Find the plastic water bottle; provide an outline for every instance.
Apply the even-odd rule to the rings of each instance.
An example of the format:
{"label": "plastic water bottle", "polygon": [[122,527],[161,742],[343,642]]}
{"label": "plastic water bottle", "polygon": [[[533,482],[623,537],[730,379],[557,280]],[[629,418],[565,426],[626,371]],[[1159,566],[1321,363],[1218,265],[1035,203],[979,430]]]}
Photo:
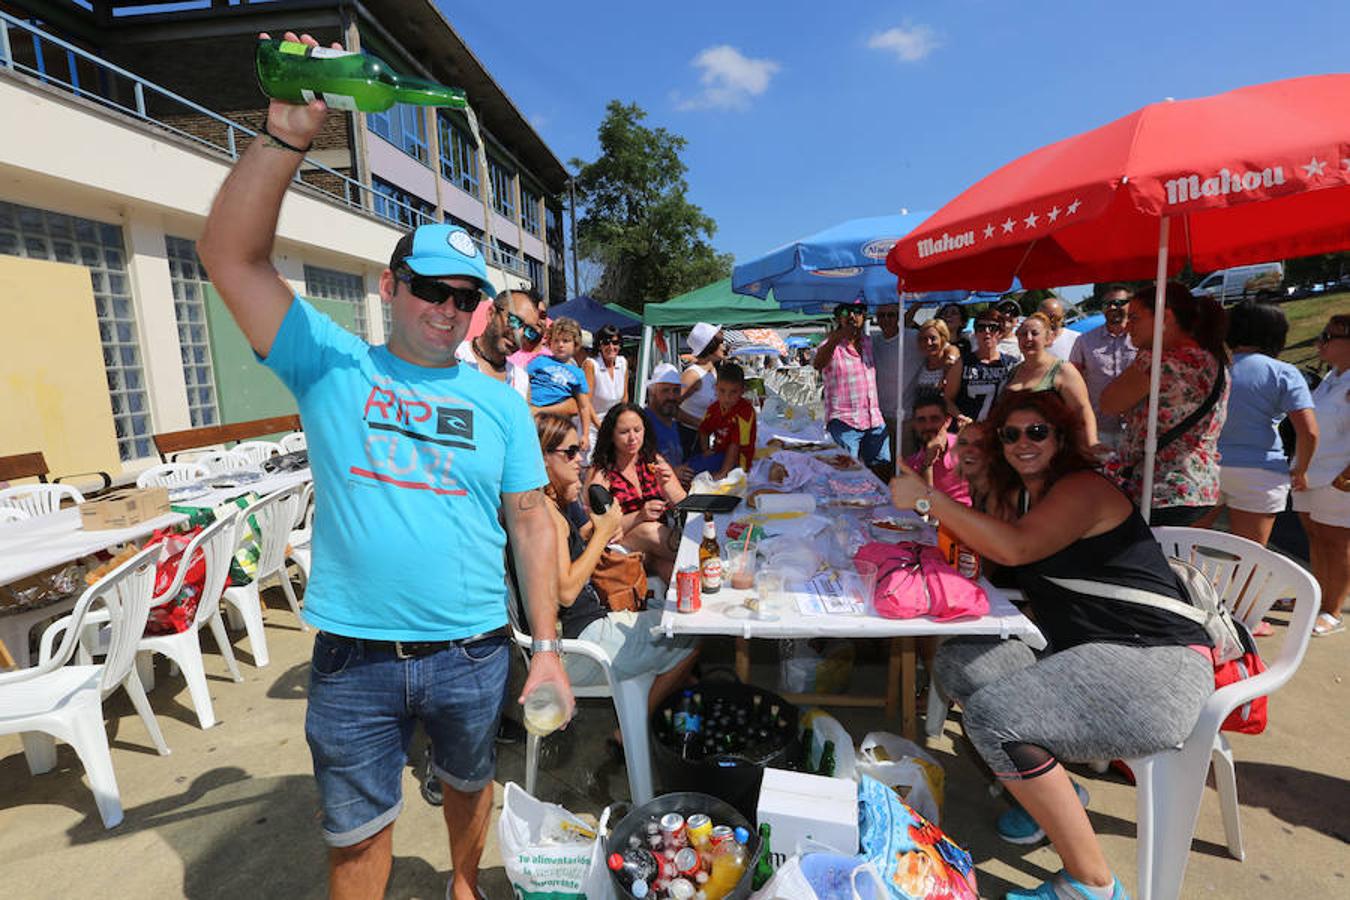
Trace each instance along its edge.
{"label": "plastic water bottle", "polygon": [[537,687],[525,698],[523,719],[527,731],[539,737],[551,734],[563,725],[565,713],[561,695],[553,684],[546,682]]}

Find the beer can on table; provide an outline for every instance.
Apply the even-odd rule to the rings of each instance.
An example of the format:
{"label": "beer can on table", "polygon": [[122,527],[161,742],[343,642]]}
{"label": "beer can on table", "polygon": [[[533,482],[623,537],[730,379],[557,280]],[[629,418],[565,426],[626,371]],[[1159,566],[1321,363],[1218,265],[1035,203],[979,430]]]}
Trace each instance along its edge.
{"label": "beer can on table", "polygon": [[662,816],[659,823],[661,833],[666,849],[680,849],[688,845],[685,820],[681,814],[672,812]]}
{"label": "beer can on table", "polygon": [[701,609],[701,589],[700,585],[701,577],[700,569],[696,566],[687,566],[679,569],[676,574],[677,586],[677,613],[695,613]]}

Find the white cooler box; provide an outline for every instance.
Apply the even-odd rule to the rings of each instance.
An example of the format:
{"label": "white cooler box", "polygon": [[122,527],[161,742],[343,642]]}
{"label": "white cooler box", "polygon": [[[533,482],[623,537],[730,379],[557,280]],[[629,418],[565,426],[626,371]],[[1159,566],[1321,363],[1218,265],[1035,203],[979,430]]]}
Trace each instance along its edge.
{"label": "white cooler box", "polygon": [[765,768],[757,809],[757,823],[769,823],[772,830],[771,839],[776,867],[795,852],[800,844],[803,850],[818,849],[813,844],[823,844],[841,853],[851,855],[859,852],[857,784],[853,780],[821,776],[771,768]]}

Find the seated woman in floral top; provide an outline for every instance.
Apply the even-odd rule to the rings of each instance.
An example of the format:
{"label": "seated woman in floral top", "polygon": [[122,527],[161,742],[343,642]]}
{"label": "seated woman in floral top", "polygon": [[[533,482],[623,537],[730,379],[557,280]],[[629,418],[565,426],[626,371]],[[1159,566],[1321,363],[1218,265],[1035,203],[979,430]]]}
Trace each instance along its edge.
{"label": "seated woman in floral top", "polygon": [[[1217,504],[1219,497],[1219,457],[1217,443],[1226,418],[1228,387],[1226,374],[1216,402],[1184,433],[1164,446],[1161,437],[1205,404],[1229,361],[1225,344],[1226,314],[1221,305],[1211,298],[1195,298],[1186,287],[1176,282],[1166,286],[1157,433],[1159,446],[1156,458],[1149,525],[1191,526]],[[1148,287],[1135,294],[1129,304],[1128,332],[1139,352],[1133,364],[1102,391],[1100,404],[1103,414],[1125,416],[1126,430],[1120,460],[1132,477],[1131,491],[1137,503],[1141,493],[1154,322],[1154,288]]]}

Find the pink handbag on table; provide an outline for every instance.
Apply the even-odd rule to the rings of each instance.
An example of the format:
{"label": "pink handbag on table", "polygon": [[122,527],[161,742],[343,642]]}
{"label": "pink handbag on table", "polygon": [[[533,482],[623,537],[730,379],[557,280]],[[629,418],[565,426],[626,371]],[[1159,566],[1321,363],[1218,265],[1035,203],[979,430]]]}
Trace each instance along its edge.
{"label": "pink handbag on table", "polygon": [[989,612],[988,595],[979,584],[959,574],[936,547],[906,541],[897,543],[871,542],[860,548],[853,558],[877,565],[878,573],[873,603],[879,616],[889,618],[904,619],[928,616],[937,621],[983,616]]}

